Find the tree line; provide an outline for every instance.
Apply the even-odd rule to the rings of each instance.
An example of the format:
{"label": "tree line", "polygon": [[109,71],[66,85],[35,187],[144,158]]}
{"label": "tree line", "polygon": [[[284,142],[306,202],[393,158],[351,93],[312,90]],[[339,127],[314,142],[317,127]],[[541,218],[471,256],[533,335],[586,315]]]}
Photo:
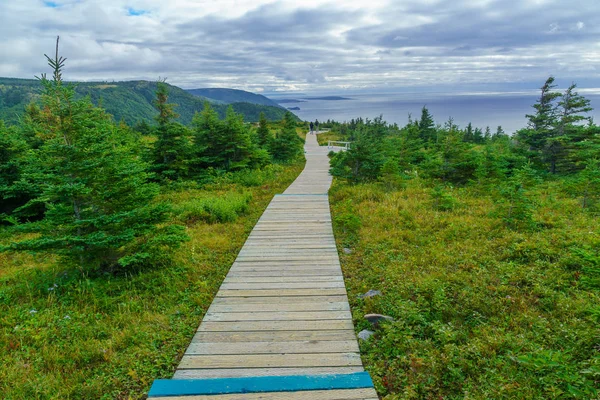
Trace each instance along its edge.
{"label": "tree line", "polygon": [[600,129],[586,113],[592,110],[589,100],[577,93],[575,83],[562,92],[555,91],[554,77],[549,77],[542,87],[540,95],[533,107],[534,112],[527,115],[528,125],[511,136],[507,135],[500,126],[495,130],[474,128],[470,123],[464,128],[458,127],[451,118],[442,125],[437,125],[428,109],[423,106],[420,119],[412,119],[403,127],[386,123],[381,116],[372,120],[359,118],[343,123],[328,121],[322,125],[331,128],[353,143],[350,150],[332,156],[331,171],[334,175],[355,182],[380,181],[390,185],[400,185],[403,180],[417,177],[429,179],[443,187],[458,186],[473,186],[498,192],[512,208],[512,220],[518,207],[524,210],[528,207],[525,193],[526,181],[559,179],[565,183],[565,190],[581,198],[583,207],[596,210],[600,191]]}

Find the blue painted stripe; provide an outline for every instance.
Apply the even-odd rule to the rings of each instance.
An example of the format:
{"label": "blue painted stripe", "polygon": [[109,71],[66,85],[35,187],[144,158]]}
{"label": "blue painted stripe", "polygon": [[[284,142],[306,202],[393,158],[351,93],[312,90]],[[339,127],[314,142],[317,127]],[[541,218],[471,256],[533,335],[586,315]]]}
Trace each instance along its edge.
{"label": "blue painted stripe", "polygon": [[245,393],[278,392],[286,392],[314,390],[353,389],[374,387],[368,371],[348,374],[299,376],[275,376],[207,379],[155,380],[148,395],[150,397],[196,395],[211,395]]}

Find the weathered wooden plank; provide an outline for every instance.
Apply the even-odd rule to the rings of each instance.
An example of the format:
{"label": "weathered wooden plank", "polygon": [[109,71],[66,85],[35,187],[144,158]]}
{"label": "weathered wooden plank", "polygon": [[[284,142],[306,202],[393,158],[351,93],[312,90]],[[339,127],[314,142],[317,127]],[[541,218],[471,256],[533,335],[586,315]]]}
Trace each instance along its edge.
{"label": "weathered wooden plank", "polygon": [[[262,342],[307,341],[339,341],[356,340],[354,330],[345,329],[347,330],[317,330],[309,331],[305,330],[287,331],[271,331],[213,332],[203,332],[197,331],[191,342],[227,342],[231,343],[240,342]],[[243,368],[243,365],[238,366]]]}
{"label": "weathered wooden plank", "polygon": [[315,311],[347,311],[350,309],[347,302],[313,302],[285,303],[272,303],[258,304],[238,304],[232,305],[212,304],[207,312],[221,313],[236,312],[290,312],[302,311],[306,312]]}
{"label": "weathered wooden plank", "polygon": [[233,276],[240,277],[305,277],[310,278],[319,276],[326,277],[332,276],[340,269],[309,269],[297,270],[289,269],[284,271],[267,269],[256,269],[240,269],[230,270],[228,276],[233,277]]}
{"label": "weathered wooden plank", "polygon": [[353,329],[353,325],[351,320],[309,320],[305,321],[269,321],[267,324],[262,321],[246,321],[224,322],[218,322],[206,321],[201,324],[197,331],[206,332],[248,331],[285,331],[308,330],[338,330]]}
{"label": "weathered wooden plank", "polygon": [[245,354],[287,354],[302,353],[306,354],[311,353],[348,353],[353,352],[358,353],[359,349],[356,340],[350,340],[346,341],[301,341],[279,342],[240,342],[234,343],[212,342],[192,342],[186,351],[185,355],[194,355]]}
{"label": "weathered wooden plank", "polygon": [[337,248],[332,245],[328,246],[308,247],[293,248],[286,245],[272,246],[257,244],[255,245],[247,246],[242,250],[239,253],[238,257],[243,255],[254,254],[269,256],[278,255],[286,255],[307,254],[307,249],[316,249],[320,257],[324,256],[331,257],[334,253],[337,257]]}
{"label": "weathered wooden plank", "polygon": [[316,366],[329,367],[359,366],[362,365],[360,355],[356,353],[351,352],[349,353],[334,353],[328,354],[326,358],[321,354],[256,354],[248,355],[244,354],[228,355],[184,355],[179,366],[186,369],[195,368],[233,368],[241,366],[248,368],[300,367],[312,367]]}
{"label": "weathered wooden plank", "polygon": [[330,320],[351,319],[351,315],[349,311],[303,311],[281,312],[259,312],[255,311],[251,312],[233,312],[221,313],[212,311],[207,313],[202,321],[219,321],[223,322],[240,321],[294,321],[309,320],[313,321],[318,320]]}
{"label": "weathered wooden plank", "polygon": [[326,282],[328,281],[313,282],[264,282],[250,283],[228,282],[227,280],[221,284],[221,290],[260,290],[283,289],[320,289],[341,288],[345,288],[344,282],[340,281]]}
{"label": "weathered wooden plank", "polygon": [[[291,296],[279,298],[276,303],[281,304],[313,303],[342,302],[348,302],[347,297],[345,293],[342,295],[329,295],[307,296]],[[272,297],[222,297],[216,296],[212,304],[223,305],[257,304],[271,304],[275,303]]]}
{"label": "weathered wooden plank", "polygon": [[343,277],[339,275],[327,276],[303,277],[305,278],[300,279],[296,277],[247,277],[231,276],[227,275],[225,282],[230,283],[254,283],[263,282],[267,283],[284,282],[292,282],[290,283],[299,282],[343,282]]}
{"label": "weathered wooden plank", "polygon": [[174,379],[204,379],[209,378],[232,377],[263,376],[279,376],[302,375],[340,374],[352,373],[364,371],[362,367],[314,367],[292,368],[243,368],[221,369],[180,369],[175,372]]}
{"label": "weathered wooden plank", "polygon": [[339,259],[331,260],[289,260],[285,261],[264,259],[266,260],[243,260],[239,259],[234,262],[233,267],[268,267],[268,266],[277,268],[298,267],[323,267],[340,266]]}
{"label": "weathered wooden plank", "polygon": [[288,267],[279,269],[273,266],[265,265],[267,266],[237,266],[230,269],[230,274],[242,274],[257,272],[270,273],[268,272],[280,273],[284,275],[322,275],[320,276],[328,275],[341,274],[341,266],[331,265],[325,265],[305,266],[301,265]]}
{"label": "weathered wooden plank", "polygon": [[306,240],[293,242],[287,239],[281,240],[277,240],[273,238],[267,239],[257,239],[253,238],[247,241],[246,245],[249,249],[266,248],[268,249],[273,248],[280,248],[280,247],[292,249],[313,249],[318,252],[321,249],[330,249],[337,246],[334,241],[310,240]]}
{"label": "weathered wooden plank", "polygon": [[261,289],[253,290],[234,290],[220,289],[216,296],[223,297],[274,297],[297,296],[317,296],[340,295],[346,294],[345,288],[326,288],[324,289],[282,289],[260,290]]}
{"label": "weathered wooden plank", "polygon": [[298,255],[291,255],[287,256],[283,255],[281,256],[240,256],[237,261],[238,263],[245,262],[281,262],[281,264],[285,264],[294,261],[303,262],[307,264],[316,263],[327,264],[329,263],[334,264],[339,262],[337,256],[320,256]]}
{"label": "weathered wooden plank", "polygon": [[233,276],[240,277],[305,277],[310,278],[320,276],[327,277],[339,272],[339,267],[336,269],[305,269],[299,270],[289,269],[284,271],[273,269],[257,269],[251,268],[230,270],[228,276],[233,277]]}

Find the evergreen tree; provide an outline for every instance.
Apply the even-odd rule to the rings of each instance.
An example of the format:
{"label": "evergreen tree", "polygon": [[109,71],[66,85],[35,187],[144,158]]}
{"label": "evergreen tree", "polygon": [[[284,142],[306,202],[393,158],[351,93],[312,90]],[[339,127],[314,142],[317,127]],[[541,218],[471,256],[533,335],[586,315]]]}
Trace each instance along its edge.
{"label": "evergreen tree", "polygon": [[436,134],[436,130],[434,121],[432,116],[427,108],[423,106],[420,120],[418,124],[421,139],[427,142],[433,142],[437,139]]}
{"label": "evergreen tree", "polygon": [[174,110],[175,104],[168,103],[168,88],[164,81],[160,81],[157,85],[156,98],[154,104],[159,113],[155,118],[158,123],[158,125],[154,131],[157,138],[153,145],[152,155],[153,169],[162,179],[176,180],[182,178],[187,174],[190,149],[190,144],[189,139],[190,133],[187,127],[174,121],[178,116]]}
{"label": "evergreen tree", "polygon": [[464,133],[463,140],[466,142],[473,142],[474,140],[474,134],[472,124],[473,123],[469,122],[466,128]]}
{"label": "evergreen tree", "polygon": [[568,133],[569,128],[572,128],[574,124],[583,121],[590,119],[580,114],[587,113],[594,109],[590,106],[590,100],[585,98],[576,92],[575,93],[576,84],[572,83],[566,90],[562,96],[558,104],[558,109],[559,113],[558,118],[558,134],[561,135]]}
{"label": "evergreen tree", "polygon": [[43,89],[41,114],[34,118],[41,142],[40,147],[29,152],[22,174],[23,179],[41,190],[28,204],[43,204],[45,208],[44,219],[38,222],[22,224],[18,229],[36,232],[37,236],[4,246],[0,250],[52,251],[59,254],[83,268],[121,266],[160,261],[186,237],[181,226],[166,225],[169,209],[167,205],[152,202],[159,189],[157,185],[148,182],[146,167],[128,146],[123,145],[116,126],[104,111],[94,106],[87,98],[76,100],[74,86],[63,84],[62,73],[65,59],[58,56],[58,39],[56,57],[47,59],[54,73],[52,79],[41,76]]}
{"label": "evergreen tree", "polygon": [[[2,222],[3,214],[5,218],[11,217],[11,221],[16,221],[12,215],[14,210],[24,205],[32,198],[35,191],[34,187],[21,184],[20,180],[22,172],[22,159],[29,148],[26,142],[18,133],[16,129],[12,129],[6,128],[0,119],[0,223]],[[37,214],[40,210],[35,210],[32,214]]]}
{"label": "evergreen tree", "polygon": [[296,131],[296,124],[293,116],[294,115],[287,111],[281,123],[282,128],[271,142],[270,153],[275,160],[285,162],[293,160],[302,154],[303,150],[303,144],[302,140],[298,135]]}
{"label": "evergreen tree", "polygon": [[376,179],[380,176],[381,170],[385,162],[385,155],[382,148],[382,143],[378,136],[371,134],[369,125],[363,125],[355,135],[355,141],[353,141],[350,149],[336,154],[331,161],[331,171],[332,175],[342,177],[354,182],[358,182],[371,181]]}
{"label": "evergreen tree", "polygon": [[482,139],[480,143],[488,142],[491,138],[492,137],[491,130],[489,126],[486,126],[485,132],[482,137]]}
{"label": "evergreen tree", "polygon": [[267,120],[265,114],[261,111],[259,118],[259,125],[257,131],[258,140],[258,144],[263,148],[267,148],[269,142],[271,138],[270,132],[269,132]]}
{"label": "evergreen tree", "polygon": [[218,115],[206,101],[204,110],[195,116],[193,122],[195,127],[194,142],[194,151],[196,155],[194,165],[197,170],[209,167],[229,171],[264,165],[268,160],[268,154],[261,150],[252,142],[250,130],[243,122],[242,116],[236,113],[230,105],[227,111],[225,121],[219,120]]}
{"label": "evergreen tree", "polygon": [[502,127],[502,126],[499,125],[496,130],[496,132],[492,135],[491,139],[493,140],[497,140],[503,137],[507,136]]}
{"label": "evergreen tree", "polygon": [[550,170],[555,170],[556,160],[560,152],[560,142],[550,140],[556,136],[555,128],[557,124],[557,107],[555,103],[557,98],[561,96],[560,92],[555,92],[554,77],[550,76],[546,81],[542,87],[540,97],[533,107],[536,111],[535,114],[527,114],[526,116],[529,120],[527,129],[523,129],[517,132],[517,136],[518,140],[527,146],[530,158],[541,167],[548,163],[552,164]]}
{"label": "evergreen tree", "polygon": [[[550,76],[546,81],[542,87],[540,97],[533,107],[536,111],[535,114],[530,114],[526,115],[529,121],[528,127],[538,133],[542,134],[553,128],[556,124],[556,109],[555,100],[559,98],[562,95],[558,92],[552,91],[557,87],[554,83],[555,77]],[[532,138],[531,145],[539,148],[540,147],[536,140],[538,138]]]}

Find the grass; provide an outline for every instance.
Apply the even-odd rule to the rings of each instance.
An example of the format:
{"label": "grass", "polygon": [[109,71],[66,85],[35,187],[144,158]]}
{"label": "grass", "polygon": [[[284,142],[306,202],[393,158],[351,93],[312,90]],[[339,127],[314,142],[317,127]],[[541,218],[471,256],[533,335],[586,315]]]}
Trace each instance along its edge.
{"label": "grass", "polygon": [[[186,230],[191,239],[178,250],[172,265],[133,271],[107,271],[85,272],[64,267],[55,258],[21,254],[0,254],[0,386],[1,397],[7,399],[143,399],[154,379],[171,377],[183,353],[247,236],[275,193],[280,193],[294,180],[304,165],[296,164],[261,173],[264,180],[250,184],[237,176],[221,179],[203,190],[195,188],[181,188],[164,194],[162,199],[170,201],[179,212],[173,217],[186,223]],[[200,217],[185,215],[191,211],[199,210]],[[215,198],[220,199],[217,207],[210,206]],[[0,241],[8,241],[8,237],[0,232]]]}
{"label": "grass", "polygon": [[[390,189],[378,183],[351,186],[336,179],[330,194],[334,227],[338,248],[349,247],[353,252],[340,255],[357,331],[374,328],[362,318],[367,312],[391,315],[396,321],[378,326],[374,337],[360,344],[364,363],[371,374],[379,394],[385,399],[527,399],[597,398],[600,385],[600,256],[600,226],[598,218],[581,209],[579,201],[562,194],[557,183],[549,182],[535,188],[530,195],[536,205],[532,213],[537,228],[525,230],[510,229],[505,222],[498,204],[488,192],[471,188],[453,189],[440,194],[440,189],[419,179],[406,181],[403,189]],[[384,295],[366,299],[357,297],[371,289],[380,290]]]}
{"label": "grass", "polygon": [[317,135],[317,140],[320,146],[326,146],[328,143],[328,141],[344,141],[345,137],[340,134],[340,133],[332,131],[328,131],[328,132],[321,133]]}

